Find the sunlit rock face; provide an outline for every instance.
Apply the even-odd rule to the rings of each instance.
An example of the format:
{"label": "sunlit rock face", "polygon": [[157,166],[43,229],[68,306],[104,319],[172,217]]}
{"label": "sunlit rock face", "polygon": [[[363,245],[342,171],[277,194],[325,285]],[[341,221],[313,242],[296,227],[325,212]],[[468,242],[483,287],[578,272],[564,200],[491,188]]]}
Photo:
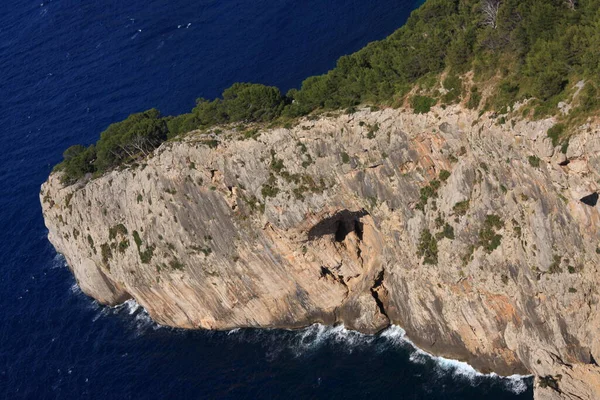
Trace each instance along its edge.
{"label": "sunlit rock face", "polygon": [[134,298],[158,323],[185,328],[226,329],[241,327],[301,327],[317,322],[336,324],[373,334],[394,323],[402,327],[416,344],[433,353],[463,360],[486,372],[535,374],[537,398],[600,398],[600,319],[598,310],[599,216],[600,125],[588,124],[574,135],[565,154],[545,135],[553,120],[497,122],[495,118],[455,106],[420,114],[391,109],[325,116],[302,121],[292,129],[266,129],[246,140],[238,127],[221,127],[219,132],[192,132],[179,141],[165,143],[147,159],[96,179],[63,188],[58,174],[52,174],[39,193],[50,240],[66,258],[83,291],[106,305]]}

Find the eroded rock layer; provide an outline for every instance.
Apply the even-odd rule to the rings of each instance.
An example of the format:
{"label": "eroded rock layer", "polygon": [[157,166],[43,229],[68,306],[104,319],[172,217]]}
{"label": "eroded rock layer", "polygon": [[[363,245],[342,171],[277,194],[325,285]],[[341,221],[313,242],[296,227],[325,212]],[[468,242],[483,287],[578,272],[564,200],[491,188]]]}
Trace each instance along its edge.
{"label": "eroded rock layer", "polygon": [[245,137],[233,129],[214,134],[193,132],[180,141],[163,144],[151,157],[135,165],[86,182],[63,188],[57,173],[50,176],[40,194],[50,241],[65,256],[83,291],[104,304],[115,304],[132,297],[160,324],[186,328],[227,329],[242,327],[301,327],[315,322],[338,323],[372,334],[393,323],[401,326],[416,344],[431,352],[467,361],[480,370],[504,374],[535,373],[538,398],[600,398],[600,315],[598,309],[599,218],[600,125],[586,124],[565,147],[555,147],[545,133],[554,121],[511,121],[501,124],[487,114],[483,116],[456,106],[419,115],[400,110],[368,111],[304,120],[295,128],[267,130]]}

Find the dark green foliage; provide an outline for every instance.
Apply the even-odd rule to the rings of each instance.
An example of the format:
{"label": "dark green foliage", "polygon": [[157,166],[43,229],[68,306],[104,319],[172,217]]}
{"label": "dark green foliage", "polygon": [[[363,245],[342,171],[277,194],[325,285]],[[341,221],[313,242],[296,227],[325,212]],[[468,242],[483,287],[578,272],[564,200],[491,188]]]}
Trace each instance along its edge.
{"label": "dark green foliage", "polygon": [[600,108],[600,99],[598,91],[596,87],[591,82],[587,82],[582,90],[580,94],[580,102],[579,109],[585,113],[591,112]]}
{"label": "dark green foliage", "polygon": [[451,174],[449,171],[445,170],[441,170],[439,174],[439,180],[443,182],[444,182],[449,178]]}
{"label": "dark green foliage", "polygon": [[441,240],[442,238],[446,238],[451,240],[455,240],[454,228],[450,225],[448,223],[444,223],[442,222],[440,217],[440,221],[436,219],[436,226],[443,227],[442,231],[436,233],[435,237],[437,240]]}
{"label": "dark green foliage", "polygon": [[[236,83],[223,92],[223,98],[210,101],[200,98],[191,113],[173,117],[162,118],[158,110],[152,109],[142,113],[132,114],[124,121],[110,125],[96,144],[87,148],[78,145],[65,150],[64,161],[57,167],[64,172],[63,179],[65,184],[73,183],[88,173],[102,173],[125,163],[135,161],[137,157],[146,156],[168,138],[172,138],[181,133],[229,122],[264,122],[273,120],[281,114],[286,101],[277,88],[262,85],[245,83]],[[217,140],[206,140],[205,144],[212,148],[218,145]]]}
{"label": "dark green foliage", "polygon": [[551,127],[547,132],[547,136],[551,138],[553,146],[557,146],[560,142],[561,138],[564,134],[566,128],[564,124],[560,123]]}
{"label": "dark green foliage", "polygon": [[437,192],[441,185],[440,181],[436,179],[432,180],[428,185],[420,189],[420,198],[418,203],[416,204],[415,208],[419,210],[424,211],[429,199],[439,197]]}
{"label": "dark green foliage", "polygon": [[201,143],[212,149],[218,147],[219,141],[214,139],[210,139],[206,140],[203,140],[199,142]]}
{"label": "dark green foliage", "polygon": [[549,267],[548,272],[548,273],[553,274],[558,273],[562,273],[562,269],[560,266],[562,261],[562,257],[558,255],[554,255],[553,257],[553,261]]}
{"label": "dark green foliage", "polygon": [[[198,129],[207,128],[219,124],[234,122],[268,122],[280,116],[287,101],[277,88],[258,84],[244,83],[236,83],[222,93],[222,98],[211,101],[201,98],[197,100],[196,106],[191,113],[168,119],[169,138],[174,137],[179,134]],[[249,130],[248,138],[255,137]]]}
{"label": "dark green foliage", "polygon": [[411,98],[411,106],[415,113],[427,113],[430,111],[431,107],[435,105],[437,101],[430,97],[426,96],[416,95]]}
{"label": "dark green foliage", "polygon": [[497,234],[496,231],[502,228],[505,225],[498,215],[487,215],[479,234],[479,246],[483,247],[485,251],[489,254],[499,246],[502,238],[502,235]]}
{"label": "dark green foliage", "polygon": [[528,161],[531,166],[535,168],[538,168],[540,165],[540,158],[534,155],[528,157]]}
{"label": "dark green foliage", "polygon": [[433,265],[437,264],[438,260],[438,251],[436,238],[434,237],[428,229],[424,229],[421,233],[417,254],[418,256],[423,258],[423,263]]}
{"label": "dark green foliage", "polygon": [[[153,253],[155,249],[155,246],[146,246],[146,250],[142,251],[141,249],[143,242],[138,232],[135,229],[132,233],[137,247],[141,262],[145,264],[149,264],[153,256]],[[123,244],[124,248],[121,251],[121,244],[119,245],[119,249],[122,253],[129,246],[129,242],[127,240],[127,245]]]}
{"label": "dark green foliage", "polygon": [[341,155],[342,162],[345,164],[348,164],[350,161],[350,157],[347,152],[342,152]]}
{"label": "dark green foliage", "polygon": [[67,184],[73,183],[88,173],[102,173],[126,162],[134,162],[137,157],[146,156],[167,138],[167,124],[156,109],[152,109],[145,112],[130,115],[126,120],[111,125],[102,133],[99,142],[87,148],[79,145],[70,147],[64,154],[64,161],[56,167],[63,172],[63,182]]}
{"label": "dark green foliage", "polygon": [[281,172],[284,168],[284,162],[282,159],[278,159],[276,158],[274,150],[272,150],[271,153],[272,158],[271,162],[270,167],[275,173],[281,173]]}
{"label": "dark green foliage", "polygon": [[473,86],[471,89],[469,99],[467,102],[466,106],[470,109],[477,109],[479,106],[482,97],[478,90],[476,86]]}
{"label": "dark green foliage", "polygon": [[467,212],[469,208],[469,200],[465,200],[457,203],[453,206],[453,211],[454,211],[456,215],[462,216],[466,215]]}
{"label": "dark green foliage", "polygon": [[169,263],[170,268],[174,270],[182,270],[184,269],[184,265],[177,259],[176,258],[172,260]]}
{"label": "dark green foliage", "polygon": [[455,239],[454,228],[450,225],[447,222],[444,226],[443,231],[442,230],[443,237],[453,240]]}
{"label": "dark green foliage", "polygon": [[119,234],[125,236],[123,235],[127,235],[128,232],[126,227],[122,224],[119,224],[109,228],[109,238],[110,240],[114,240]]}
{"label": "dark green foliage", "polygon": [[258,122],[270,121],[279,116],[283,109],[285,102],[278,88],[256,84],[244,83],[236,83],[223,92],[223,105],[229,121]]}
{"label": "dark green foliage", "polygon": [[277,185],[276,179],[274,175],[270,175],[270,176],[267,182],[262,186],[261,193],[264,199],[266,199],[270,197],[274,197],[279,193],[279,189]]}
{"label": "dark green foliage", "polygon": [[96,251],[93,239],[91,236],[91,235],[88,234],[87,237],[88,244],[89,244],[91,249],[92,249],[95,254],[96,252]]}
{"label": "dark green foliage", "polygon": [[101,250],[102,260],[104,264],[108,264],[108,262],[112,257],[112,252],[109,244],[107,243],[105,243],[101,245]]}
{"label": "dark green foliage", "polygon": [[130,244],[128,239],[123,239],[120,243],[119,241],[118,249],[120,253],[124,253],[129,246]]}
{"label": "dark green foliage", "polygon": [[101,135],[100,139],[96,144],[96,150],[97,158],[94,163],[95,169],[102,172],[117,166],[126,161],[134,161],[138,155],[146,155],[153,150],[165,140],[167,136],[167,126],[165,121],[160,116],[159,110],[152,109],[145,112],[130,115],[127,119],[121,122],[110,125]]}
{"label": "dark green foliage", "polygon": [[442,100],[446,103],[455,103],[461,99],[463,88],[462,82],[457,75],[453,74],[446,77],[443,82],[443,86],[447,93],[443,96]]}
{"label": "dark green foliage", "polygon": [[[564,0],[504,0],[500,2],[497,17],[488,21],[482,14],[482,0],[428,0],[411,15],[406,24],[384,40],[370,43],[358,52],[340,58],[335,68],[323,75],[310,77],[303,82],[300,90],[292,89],[284,97],[277,88],[256,84],[238,83],[223,92],[222,97],[214,100],[199,99],[191,112],[180,116],[161,118],[156,109],[133,115],[124,121],[110,126],[94,147],[73,146],[65,152],[64,161],[56,168],[64,172],[64,184],[70,184],[90,173],[100,174],[111,168],[131,162],[153,150],[161,141],[195,129],[203,129],[230,122],[257,123],[271,122],[281,117],[281,124],[292,126],[290,119],[322,109],[345,109],[351,114],[359,104],[402,105],[406,95],[417,85],[410,102],[415,112],[427,112],[438,100],[448,104],[460,101],[464,89],[460,78],[468,71],[474,71],[473,82],[491,92],[484,107],[505,115],[515,101],[533,98],[522,114],[540,116],[557,113],[558,101],[569,100],[575,83],[583,79],[586,83],[574,105],[571,118],[582,119],[600,108],[599,88],[600,78],[600,0],[579,0],[573,8]],[[483,90],[471,87],[466,106],[472,109],[479,109]],[[438,94],[440,75],[444,70],[448,73],[441,85],[448,91],[442,97]],[[252,131],[243,137],[254,137]],[[373,130],[368,137],[376,136]]]}
{"label": "dark green foliage", "polygon": [[143,264],[149,264],[151,261],[153,256],[153,252],[155,248],[154,246],[150,246],[144,251],[139,251],[139,253],[140,259]]}
{"label": "dark green foliage", "polygon": [[62,180],[64,184],[69,184],[73,183],[84,176],[88,173],[93,173],[95,169],[93,164],[96,158],[96,153],[95,146],[93,145],[87,148],[81,145],[75,145],[68,148],[63,154],[64,161],[55,168],[63,172]]}
{"label": "dark green foliage", "polygon": [[134,230],[133,233],[134,240],[138,249],[139,250],[143,243],[140,237],[138,232]]}

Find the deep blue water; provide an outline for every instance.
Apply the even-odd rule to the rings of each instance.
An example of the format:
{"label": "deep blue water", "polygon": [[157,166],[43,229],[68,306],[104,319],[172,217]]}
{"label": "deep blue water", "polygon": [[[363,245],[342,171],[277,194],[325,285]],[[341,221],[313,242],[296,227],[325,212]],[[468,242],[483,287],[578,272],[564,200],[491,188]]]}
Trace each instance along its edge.
{"label": "deep blue water", "polygon": [[115,309],[100,306],[77,290],[73,277],[47,240],[38,199],[39,188],[66,147],[76,143],[90,144],[107,125],[133,113],[155,106],[168,115],[190,110],[196,97],[214,97],[235,81],[250,81],[279,86],[284,91],[299,84],[305,77],[329,70],[339,56],[353,52],[370,41],[383,38],[402,24],[417,1],[403,0],[301,0],[128,0],[51,0],[45,1],[5,0],[0,3],[0,399],[50,399],[307,398],[331,398],[480,399],[532,398],[531,383],[518,394],[522,382],[476,375],[467,368],[416,353],[395,327],[378,337],[366,337],[338,328],[313,327],[299,332],[245,330],[226,333],[181,331],[157,326],[134,303]]}

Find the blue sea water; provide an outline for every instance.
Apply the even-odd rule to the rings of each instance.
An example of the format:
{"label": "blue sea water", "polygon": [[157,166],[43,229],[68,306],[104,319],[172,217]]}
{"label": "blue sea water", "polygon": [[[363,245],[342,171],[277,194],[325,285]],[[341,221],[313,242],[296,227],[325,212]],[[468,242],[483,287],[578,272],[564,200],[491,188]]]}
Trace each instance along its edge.
{"label": "blue sea water", "polygon": [[240,330],[229,332],[184,331],[157,326],[133,301],[114,309],[100,306],[80,292],[63,259],[47,241],[38,198],[39,187],[68,145],[94,142],[104,127],[133,113],[157,106],[165,115],[189,111],[197,97],[213,98],[235,81],[250,81],[279,86],[283,90],[298,86],[305,77],[330,70],[339,56],[352,52],[400,27],[418,2],[407,0],[301,0],[128,0],[5,0],[0,3],[0,399],[216,399],[301,398],[495,399],[532,398],[531,379],[502,379],[478,374],[463,364],[430,357],[414,349],[403,337],[401,329],[396,326],[373,338],[335,327],[314,326],[301,331]]}

